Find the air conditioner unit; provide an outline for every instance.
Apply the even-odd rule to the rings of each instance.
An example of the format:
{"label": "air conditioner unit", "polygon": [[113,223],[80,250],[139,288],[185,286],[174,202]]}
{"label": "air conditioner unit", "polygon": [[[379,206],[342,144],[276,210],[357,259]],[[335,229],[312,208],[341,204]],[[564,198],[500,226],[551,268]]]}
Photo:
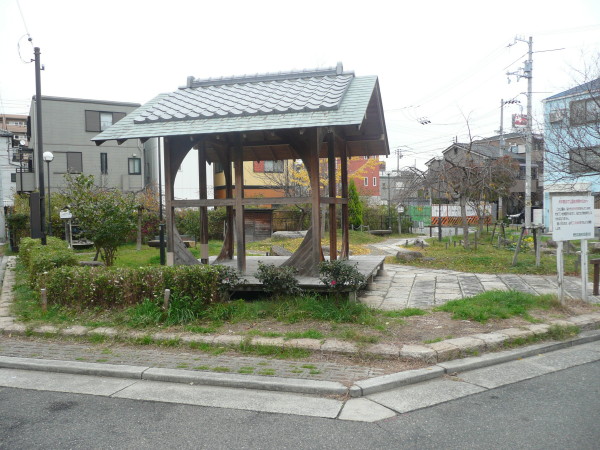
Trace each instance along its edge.
{"label": "air conditioner unit", "polygon": [[552,111],[551,111],[549,115],[549,119],[550,123],[554,123],[562,121],[565,117],[566,113],[566,109],[560,109]]}

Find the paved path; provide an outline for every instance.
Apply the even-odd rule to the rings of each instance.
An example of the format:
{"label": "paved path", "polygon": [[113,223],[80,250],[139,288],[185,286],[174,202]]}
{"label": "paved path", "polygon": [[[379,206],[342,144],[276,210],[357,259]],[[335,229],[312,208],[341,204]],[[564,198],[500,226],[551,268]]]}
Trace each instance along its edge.
{"label": "paved path", "polygon": [[[372,307],[387,310],[395,310],[410,307],[426,308],[440,305],[448,301],[475,295],[490,290],[512,290],[537,294],[558,294],[558,281],[556,275],[482,274],[461,272],[449,270],[440,270],[393,264],[386,264],[386,273],[376,277],[374,281],[359,297],[360,301]],[[398,246],[414,243],[416,238],[408,239],[390,239],[378,244],[370,245],[380,255],[394,255],[403,249]],[[577,277],[565,277],[565,290],[568,298],[581,298],[581,280]],[[589,302],[600,303],[600,297],[591,295],[593,283],[588,283]]]}

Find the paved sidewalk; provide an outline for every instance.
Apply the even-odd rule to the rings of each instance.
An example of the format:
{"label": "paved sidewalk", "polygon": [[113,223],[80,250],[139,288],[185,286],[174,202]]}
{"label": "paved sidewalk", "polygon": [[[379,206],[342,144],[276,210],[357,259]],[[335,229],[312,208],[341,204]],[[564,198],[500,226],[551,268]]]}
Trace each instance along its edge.
{"label": "paved sidewalk", "polygon": [[[386,264],[385,274],[378,276],[368,288],[359,295],[360,301],[372,307],[387,310],[394,310],[412,307],[426,308],[441,305],[448,301],[478,294],[490,290],[512,290],[536,294],[557,294],[558,290],[557,276],[551,275],[484,274],[469,273],[447,270],[439,270],[392,264]],[[565,293],[568,298],[581,299],[581,279],[576,277],[565,277]],[[588,282],[588,301],[592,303],[600,303],[600,296],[591,296],[592,290],[592,283]]]}

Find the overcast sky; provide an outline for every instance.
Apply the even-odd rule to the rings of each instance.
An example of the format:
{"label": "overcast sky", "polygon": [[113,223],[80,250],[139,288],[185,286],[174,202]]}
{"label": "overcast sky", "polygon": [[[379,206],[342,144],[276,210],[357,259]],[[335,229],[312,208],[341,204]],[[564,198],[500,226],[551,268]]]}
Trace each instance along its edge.
{"label": "overcast sky", "polygon": [[[401,1],[306,0],[298,1],[197,1],[105,0],[98,2],[78,0],[0,0],[0,112],[26,113],[35,88],[33,64],[27,63],[34,55],[27,33],[41,49],[43,65],[42,94],[46,95],[144,103],[159,93],[171,91],[184,84],[188,75],[204,78],[334,66],[339,61],[358,75],[379,75],[391,150],[402,149],[401,166],[422,165],[457,139],[468,140],[467,120],[473,136],[491,136],[499,129],[501,99],[518,98],[525,111],[527,80],[507,82],[506,71],[518,71],[526,57],[527,45],[522,42],[508,48],[516,36],[533,37],[534,59],[533,69],[534,115],[540,117],[542,99],[569,87],[600,50],[600,0],[543,0],[503,2],[457,0]],[[521,112],[518,104],[505,108],[505,129],[510,128],[510,114]],[[387,168],[396,168],[396,158],[392,158]],[[424,125],[419,122],[423,117],[432,123]]]}

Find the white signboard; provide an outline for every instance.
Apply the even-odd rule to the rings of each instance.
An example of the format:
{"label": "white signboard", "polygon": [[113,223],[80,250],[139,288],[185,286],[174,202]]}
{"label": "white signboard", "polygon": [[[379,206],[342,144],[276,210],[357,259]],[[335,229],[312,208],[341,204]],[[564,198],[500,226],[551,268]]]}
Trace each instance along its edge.
{"label": "white signboard", "polygon": [[551,203],[552,209],[552,237],[554,241],[570,241],[568,240],[590,239],[594,237],[594,204],[593,197],[589,195],[552,195],[552,199]]}
{"label": "white signboard", "polygon": [[72,213],[69,211],[60,211],[60,213],[59,214],[61,219],[71,219],[72,217]]}

